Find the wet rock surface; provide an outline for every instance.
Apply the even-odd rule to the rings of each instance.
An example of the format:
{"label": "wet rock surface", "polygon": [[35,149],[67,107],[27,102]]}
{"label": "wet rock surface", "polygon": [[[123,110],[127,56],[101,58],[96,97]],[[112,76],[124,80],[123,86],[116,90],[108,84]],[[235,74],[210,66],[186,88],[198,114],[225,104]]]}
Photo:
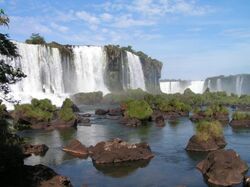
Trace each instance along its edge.
{"label": "wet rock surface", "polygon": [[230,126],[234,128],[250,128],[250,119],[244,119],[242,120],[233,120],[230,122]]}
{"label": "wet rock surface", "polygon": [[83,158],[88,157],[89,152],[88,151],[87,147],[85,145],[81,144],[81,142],[75,139],[73,139],[73,140],[69,142],[69,144],[64,147],[63,146],[63,151],[64,151],[74,156]]}
{"label": "wet rock surface", "polygon": [[115,139],[110,141],[102,142],[99,143],[94,146],[89,147],[89,152],[93,162],[96,164],[103,164],[118,163],[130,161],[147,160],[151,159],[154,156],[150,149],[149,145],[146,143],[130,144],[118,138]]}
{"label": "wet rock surface", "polygon": [[162,127],[165,126],[165,120],[163,116],[161,115],[157,117],[156,116],[155,122],[158,127]]}
{"label": "wet rock surface", "polygon": [[49,147],[44,144],[33,145],[29,144],[26,144],[22,146],[22,150],[24,155],[26,156],[30,156],[31,154],[43,156],[45,155],[49,148]]}
{"label": "wet rock surface", "polygon": [[212,137],[205,141],[206,140],[201,140],[195,135],[193,135],[190,139],[187,145],[186,150],[189,151],[196,151],[200,152],[213,151],[224,148],[226,145],[225,139],[222,137]]}
{"label": "wet rock surface", "polygon": [[98,115],[104,115],[108,114],[109,111],[107,110],[101,109],[97,109],[96,111],[95,109],[95,114]]}
{"label": "wet rock surface", "polygon": [[207,182],[211,184],[223,186],[230,186],[232,185],[241,183],[243,179],[243,175],[248,169],[246,162],[242,161],[239,155],[233,150],[219,150],[209,153],[207,156],[204,160],[199,163],[198,163],[197,167],[202,173]]}
{"label": "wet rock surface", "polygon": [[125,117],[121,119],[120,122],[120,123],[130,127],[137,127],[142,125],[142,121],[138,119],[134,118],[131,118]]}

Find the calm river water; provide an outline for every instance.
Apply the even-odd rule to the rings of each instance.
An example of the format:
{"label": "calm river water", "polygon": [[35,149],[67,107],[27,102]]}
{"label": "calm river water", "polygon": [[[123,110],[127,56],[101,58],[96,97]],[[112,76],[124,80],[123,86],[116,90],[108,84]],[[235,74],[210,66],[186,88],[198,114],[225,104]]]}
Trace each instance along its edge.
{"label": "calm river water", "polygon": [[[157,127],[152,123],[139,128],[131,128],[120,124],[115,120],[105,119],[97,116],[92,118],[92,126],[78,126],[77,129],[69,129],[49,131],[34,130],[30,131],[29,130],[18,133],[27,139],[30,143],[37,144],[43,143],[49,146],[49,150],[44,157],[36,156],[29,157],[25,160],[25,164],[32,165],[41,163],[54,169],[58,173],[70,177],[72,184],[76,187],[88,186],[89,187],[118,187],[149,187],[153,186],[160,187],[174,187],[180,185],[184,185],[190,187],[200,187],[207,186],[201,174],[195,167],[197,163],[206,156],[203,154],[192,154],[185,151],[186,145],[189,139],[194,133],[194,124],[187,118],[181,118],[178,124],[172,124],[167,122],[165,127],[161,128]],[[62,147],[75,137],[77,139],[87,146],[94,145],[101,141],[109,140],[118,137],[132,143],[147,142],[150,146],[155,156],[151,161],[147,163],[135,162],[124,164],[120,166],[96,167],[93,165],[91,159],[81,159],[73,157],[62,151]],[[233,130],[228,124],[224,129],[224,133],[227,143],[226,149],[234,149],[250,166],[250,130]],[[82,112],[87,112],[94,113],[94,107],[81,107]]]}

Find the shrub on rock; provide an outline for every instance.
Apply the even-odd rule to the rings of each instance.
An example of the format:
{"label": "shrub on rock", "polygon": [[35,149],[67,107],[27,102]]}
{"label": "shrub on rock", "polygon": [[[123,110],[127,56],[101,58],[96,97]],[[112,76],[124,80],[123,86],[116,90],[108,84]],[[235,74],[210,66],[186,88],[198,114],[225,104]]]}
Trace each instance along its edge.
{"label": "shrub on rock", "polygon": [[196,127],[196,134],[191,137],[186,148],[186,150],[191,151],[211,151],[219,149],[225,147],[226,143],[224,139],[222,126],[221,125],[218,121],[211,122],[203,121],[204,122],[200,122]]}
{"label": "shrub on rock", "polygon": [[74,104],[71,100],[67,98],[63,103],[61,108],[59,112],[59,118],[62,120],[68,122],[66,121],[70,121],[73,120],[77,118],[73,110],[73,106]]}
{"label": "shrub on rock", "polygon": [[129,117],[130,118],[135,118],[140,120],[144,120],[149,118],[152,115],[153,111],[147,102],[143,100],[131,100],[133,101],[128,101],[126,104],[126,108],[125,115]]}

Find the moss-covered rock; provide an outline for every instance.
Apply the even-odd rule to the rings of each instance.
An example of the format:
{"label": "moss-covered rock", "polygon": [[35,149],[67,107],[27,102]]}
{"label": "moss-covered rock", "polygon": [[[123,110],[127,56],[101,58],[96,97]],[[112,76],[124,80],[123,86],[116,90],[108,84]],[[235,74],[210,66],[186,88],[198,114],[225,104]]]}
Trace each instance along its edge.
{"label": "moss-covered rock", "polygon": [[133,101],[129,101],[125,104],[126,106],[126,108],[125,115],[130,118],[135,118],[140,120],[144,120],[149,119],[153,112],[153,111],[150,106],[146,101],[142,100],[131,100]]}
{"label": "moss-covered rock", "polygon": [[68,98],[66,98],[63,103],[61,108],[59,112],[59,118],[64,121],[66,122],[71,121],[76,119],[77,117],[73,110],[74,103]]}
{"label": "moss-covered rock", "polygon": [[36,125],[37,123],[44,122],[48,122],[51,120],[52,120],[54,113],[56,110],[56,106],[52,105],[51,101],[47,99],[37,100],[39,99],[32,99],[31,104],[27,104],[15,105],[15,109],[13,113],[14,120],[15,120],[18,125],[24,124],[27,125]]}
{"label": "moss-covered rock", "polygon": [[226,146],[226,143],[224,139],[222,126],[221,125],[218,121],[211,122],[205,121],[198,123],[196,127],[196,134],[191,137],[186,148],[186,150],[191,151],[212,151],[223,148]]}
{"label": "moss-covered rock", "polygon": [[103,93],[99,91],[100,92],[94,92],[82,93],[78,93],[71,96],[71,100],[72,99],[74,103],[79,104],[84,104],[89,105],[96,104],[101,102],[103,98]]}

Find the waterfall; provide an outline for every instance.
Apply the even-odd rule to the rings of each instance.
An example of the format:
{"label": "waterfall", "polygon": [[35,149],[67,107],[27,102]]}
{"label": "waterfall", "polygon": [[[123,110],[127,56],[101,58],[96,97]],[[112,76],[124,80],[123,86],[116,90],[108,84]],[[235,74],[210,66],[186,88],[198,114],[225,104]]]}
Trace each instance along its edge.
{"label": "waterfall", "polygon": [[142,90],[146,90],[144,76],[141,63],[139,57],[135,55],[130,52],[127,52],[128,65],[130,77],[130,81],[129,88],[134,89],[141,88]]}
{"label": "waterfall", "polygon": [[236,91],[236,94],[240,96],[242,93],[242,89],[244,78],[245,77],[237,76],[236,79],[236,86],[235,84],[236,88],[235,87]]}
{"label": "waterfall", "polygon": [[165,93],[171,94],[180,93],[184,93],[185,90],[189,88],[190,89],[195,93],[202,93],[203,91],[204,81],[181,81],[175,80],[171,81],[172,80],[168,81],[164,81],[160,82],[161,91]]}
{"label": "waterfall", "polygon": [[[6,63],[11,65],[16,68],[20,68],[28,76],[15,84],[10,86],[11,91],[10,96],[22,103],[29,103],[33,97],[40,99],[47,98],[51,100],[55,105],[60,106],[65,98],[73,94],[81,92],[88,92],[101,91],[105,94],[110,92],[106,84],[109,84],[105,78],[108,65],[108,59],[105,47],[93,46],[71,46],[70,49],[72,54],[65,53],[58,48],[54,48],[44,45],[36,45],[14,42],[20,55],[17,59],[11,59],[0,55],[0,59],[4,59]],[[121,63],[121,69],[118,70],[121,74],[117,76],[117,81],[120,81],[124,91],[126,88],[134,89],[140,88],[146,90],[144,75],[141,62],[139,57],[130,52],[125,52],[118,63]],[[10,110],[13,106],[5,102]]]}
{"label": "waterfall", "polygon": [[101,91],[105,94],[109,92],[104,82],[104,74],[106,63],[106,55],[104,49],[101,47],[91,46],[93,47],[82,46],[78,46],[80,47],[73,47],[74,61],[75,66],[76,70],[75,75],[76,73],[76,88],[77,86],[76,92],[86,92]]}
{"label": "waterfall", "polygon": [[[109,92],[104,82],[104,75],[106,63],[106,54],[103,47],[89,46],[76,46],[72,47],[73,57],[65,57],[57,48],[53,48],[42,45],[33,45],[16,42],[17,48],[21,58],[12,59],[8,59],[0,55],[0,59],[4,59],[11,65],[17,68],[21,68],[23,72],[28,76],[15,84],[10,86],[12,96],[15,100],[19,100],[23,103],[28,103],[33,98],[43,99],[44,98],[48,98],[52,100],[53,104],[60,106],[63,100],[70,95],[79,92],[86,92],[101,91],[105,94]],[[13,108],[9,105],[8,103],[8,108]]]}

